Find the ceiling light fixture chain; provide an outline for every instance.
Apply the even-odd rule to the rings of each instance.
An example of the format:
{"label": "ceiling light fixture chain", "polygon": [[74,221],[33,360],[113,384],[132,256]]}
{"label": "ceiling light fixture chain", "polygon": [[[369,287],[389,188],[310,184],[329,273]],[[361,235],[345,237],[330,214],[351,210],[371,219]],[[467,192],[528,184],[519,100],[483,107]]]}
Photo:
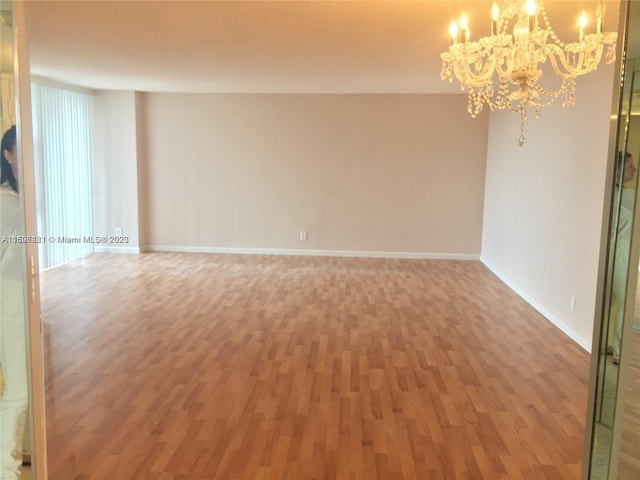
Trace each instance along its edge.
{"label": "ceiling light fixture chain", "polygon": [[546,10],[543,3],[541,1],[539,4],[540,13],[543,19],[544,24],[545,28],[549,31],[549,35],[560,48],[565,48],[565,43],[559,39],[555,32],[552,28],[550,24]]}
{"label": "ceiling light fixture chain", "polygon": [[[540,110],[560,98],[563,108],[575,104],[576,77],[595,70],[604,55],[605,63],[612,63],[615,59],[617,32],[604,32],[604,4],[600,1],[596,14],[596,33],[584,34],[588,19],[586,11],[580,16],[578,41],[571,43],[561,41],[551,26],[542,0],[504,0],[500,8],[495,1],[491,10],[491,35],[483,37],[476,41],[470,41],[469,21],[463,14],[458,23],[453,21],[450,26],[452,44],[447,51],[442,53],[443,66],[441,78],[452,82],[454,77],[460,82],[461,90],[468,90],[468,111],[472,117],[476,117],[486,104],[491,110],[506,109],[521,115],[520,145],[524,145],[524,124],[527,118],[526,110],[530,107],[534,108],[536,117],[540,117]],[[543,72],[540,67],[548,61],[560,84],[557,88],[542,87],[539,82]],[[542,26],[538,21],[538,17],[542,17]]]}

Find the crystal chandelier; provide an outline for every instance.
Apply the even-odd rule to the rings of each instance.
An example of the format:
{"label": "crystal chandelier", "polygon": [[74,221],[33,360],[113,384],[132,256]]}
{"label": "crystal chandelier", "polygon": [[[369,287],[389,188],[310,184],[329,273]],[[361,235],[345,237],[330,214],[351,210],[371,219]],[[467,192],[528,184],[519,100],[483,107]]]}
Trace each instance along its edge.
{"label": "crystal chandelier", "polygon": [[[453,42],[449,50],[441,54],[443,65],[441,79],[452,81],[454,76],[460,82],[462,90],[468,89],[469,98],[468,109],[472,117],[478,115],[486,103],[491,110],[507,109],[520,114],[521,122],[519,145],[525,145],[524,128],[529,106],[535,110],[536,118],[540,117],[540,109],[550,104],[560,96],[563,108],[575,103],[575,78],[596,70],[606,46],[605,63],[612,63],[615,59],[616,32],[604,32],[604,3],[599,3],[596,14],[596,33],[584,34],[589,18],[584,10],[578,23],[578,42],[566,44],[560,40],[551,27],[542,0],[503,0],[502,9],[494,1],[491,12],[491,35],[472,42],[467,18],[463,15],[458,22],[452,21],[449,31]],[[538,68],[548,60],[561,85],[556,90],[548,90],[539,84],[543,72]]]}

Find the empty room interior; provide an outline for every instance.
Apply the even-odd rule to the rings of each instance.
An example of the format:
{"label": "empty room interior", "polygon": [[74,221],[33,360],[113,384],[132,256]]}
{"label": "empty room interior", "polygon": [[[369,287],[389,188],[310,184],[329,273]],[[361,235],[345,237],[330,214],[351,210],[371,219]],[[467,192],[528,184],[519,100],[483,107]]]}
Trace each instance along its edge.
{"label": "empty room interior", "polygon": [[[6,205],[19,205],[22,224],[10,231],[2,224],[2,255],[18,252],[23,269],[19,298],[29,395],[20,425],[6,434],[15,375],[5,332],[1,338],[3,375],[1,478],[50,480],[423,480],[640,479],[640,313],[636,314],[640,222],[634,222],[640,141],[640,78],[640,7],[633,2],[508,0],[378,1],[1,1],[3,162],[14,158],[4,139],[15,123],[20,164],[15,186],[2,170],[2,223],[7,223]],[[2,333],[11,320],[8,281],[2,281]]]}

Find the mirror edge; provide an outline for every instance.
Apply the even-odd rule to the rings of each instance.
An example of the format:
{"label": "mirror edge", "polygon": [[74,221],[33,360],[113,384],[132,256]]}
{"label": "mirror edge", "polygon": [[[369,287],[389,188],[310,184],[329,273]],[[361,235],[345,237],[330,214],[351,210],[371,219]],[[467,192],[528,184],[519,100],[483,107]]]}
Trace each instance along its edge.
{"label": "mirror edge", "polygon": [[[30,382],[31,421],[32,463],[32,477],[37,480],[44,480],[48,479],[47,464],[45,398],[44,369],[44,346],[40,307],[38,268],[38,244],[27,243],[26,249],[32,268],[27,268],[27,283],[29,287],[29,326],[27,334],[29,348]],[[18,126],[24,190],[25,235],[37,235],[37,227],[35,215],[35,186],[33,146],[33,133],[31,113],[31,94],[29,62],[29,48],[27,40],[25,2],[14,0],[14,28],[13,32],[16,115],[16,122]],[[32,192],[28,196],[25,192]]]}
{"label": "mirror edge", "polygon": [[623,91],[623,86],[626,60],[626,48],[628,33],[628,20],[631,0],[620,0],[618,19],[618,43],[616,47],[616,59],[614,77],[615,84],[613,90],[609,133],[608,152],[606,163],[605,186],[605,196],[603,206],[603,217],[601,231],[595,308],[594,309],[594,324],[592,338],[592,344],[587,405],[587,414],[585,428],[582,480],[590,480],[591,472],[595,433],[596,399],[599,381],[598,373],[601,355],[600,356],[605,303],[605,285],[607,278],[607,269],[610,238],[612,201],[613,191],[613,163],[616,155],[619,133],[619,122]]}

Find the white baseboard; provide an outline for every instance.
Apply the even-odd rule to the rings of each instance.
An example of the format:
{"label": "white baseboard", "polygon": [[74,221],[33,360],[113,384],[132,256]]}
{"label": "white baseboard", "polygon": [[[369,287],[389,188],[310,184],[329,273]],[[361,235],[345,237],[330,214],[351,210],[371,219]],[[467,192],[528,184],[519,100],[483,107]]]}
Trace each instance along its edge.
{"label": "white baseboard", "polygon": [[414,259],[438,259],[461,260],[479,260],[480,256],[477,254],[454,254],[440,253],[406,252],[366,251],[338,250],[282,249],[214,247],[176,246],[150,245],[142,247],[141,251],[160,252],[208,253],[227,254],[247,254],[270,255],[324,256],[343,257],[395,258]]}
{"label": "white baseboard", "polygon": [[517,285],[512,282],[499,271],[481,255],[479,260],[501,280],[528,303],[581,347],[590,354],[593,345],[555,315],[547,309]]}
{"label": "white baseboard", "polygon": [[137,247],[118,247],[98,246],[94,246],[94,253],[120,253],[133,254],[137,254],[141,253],[141,249]]}

